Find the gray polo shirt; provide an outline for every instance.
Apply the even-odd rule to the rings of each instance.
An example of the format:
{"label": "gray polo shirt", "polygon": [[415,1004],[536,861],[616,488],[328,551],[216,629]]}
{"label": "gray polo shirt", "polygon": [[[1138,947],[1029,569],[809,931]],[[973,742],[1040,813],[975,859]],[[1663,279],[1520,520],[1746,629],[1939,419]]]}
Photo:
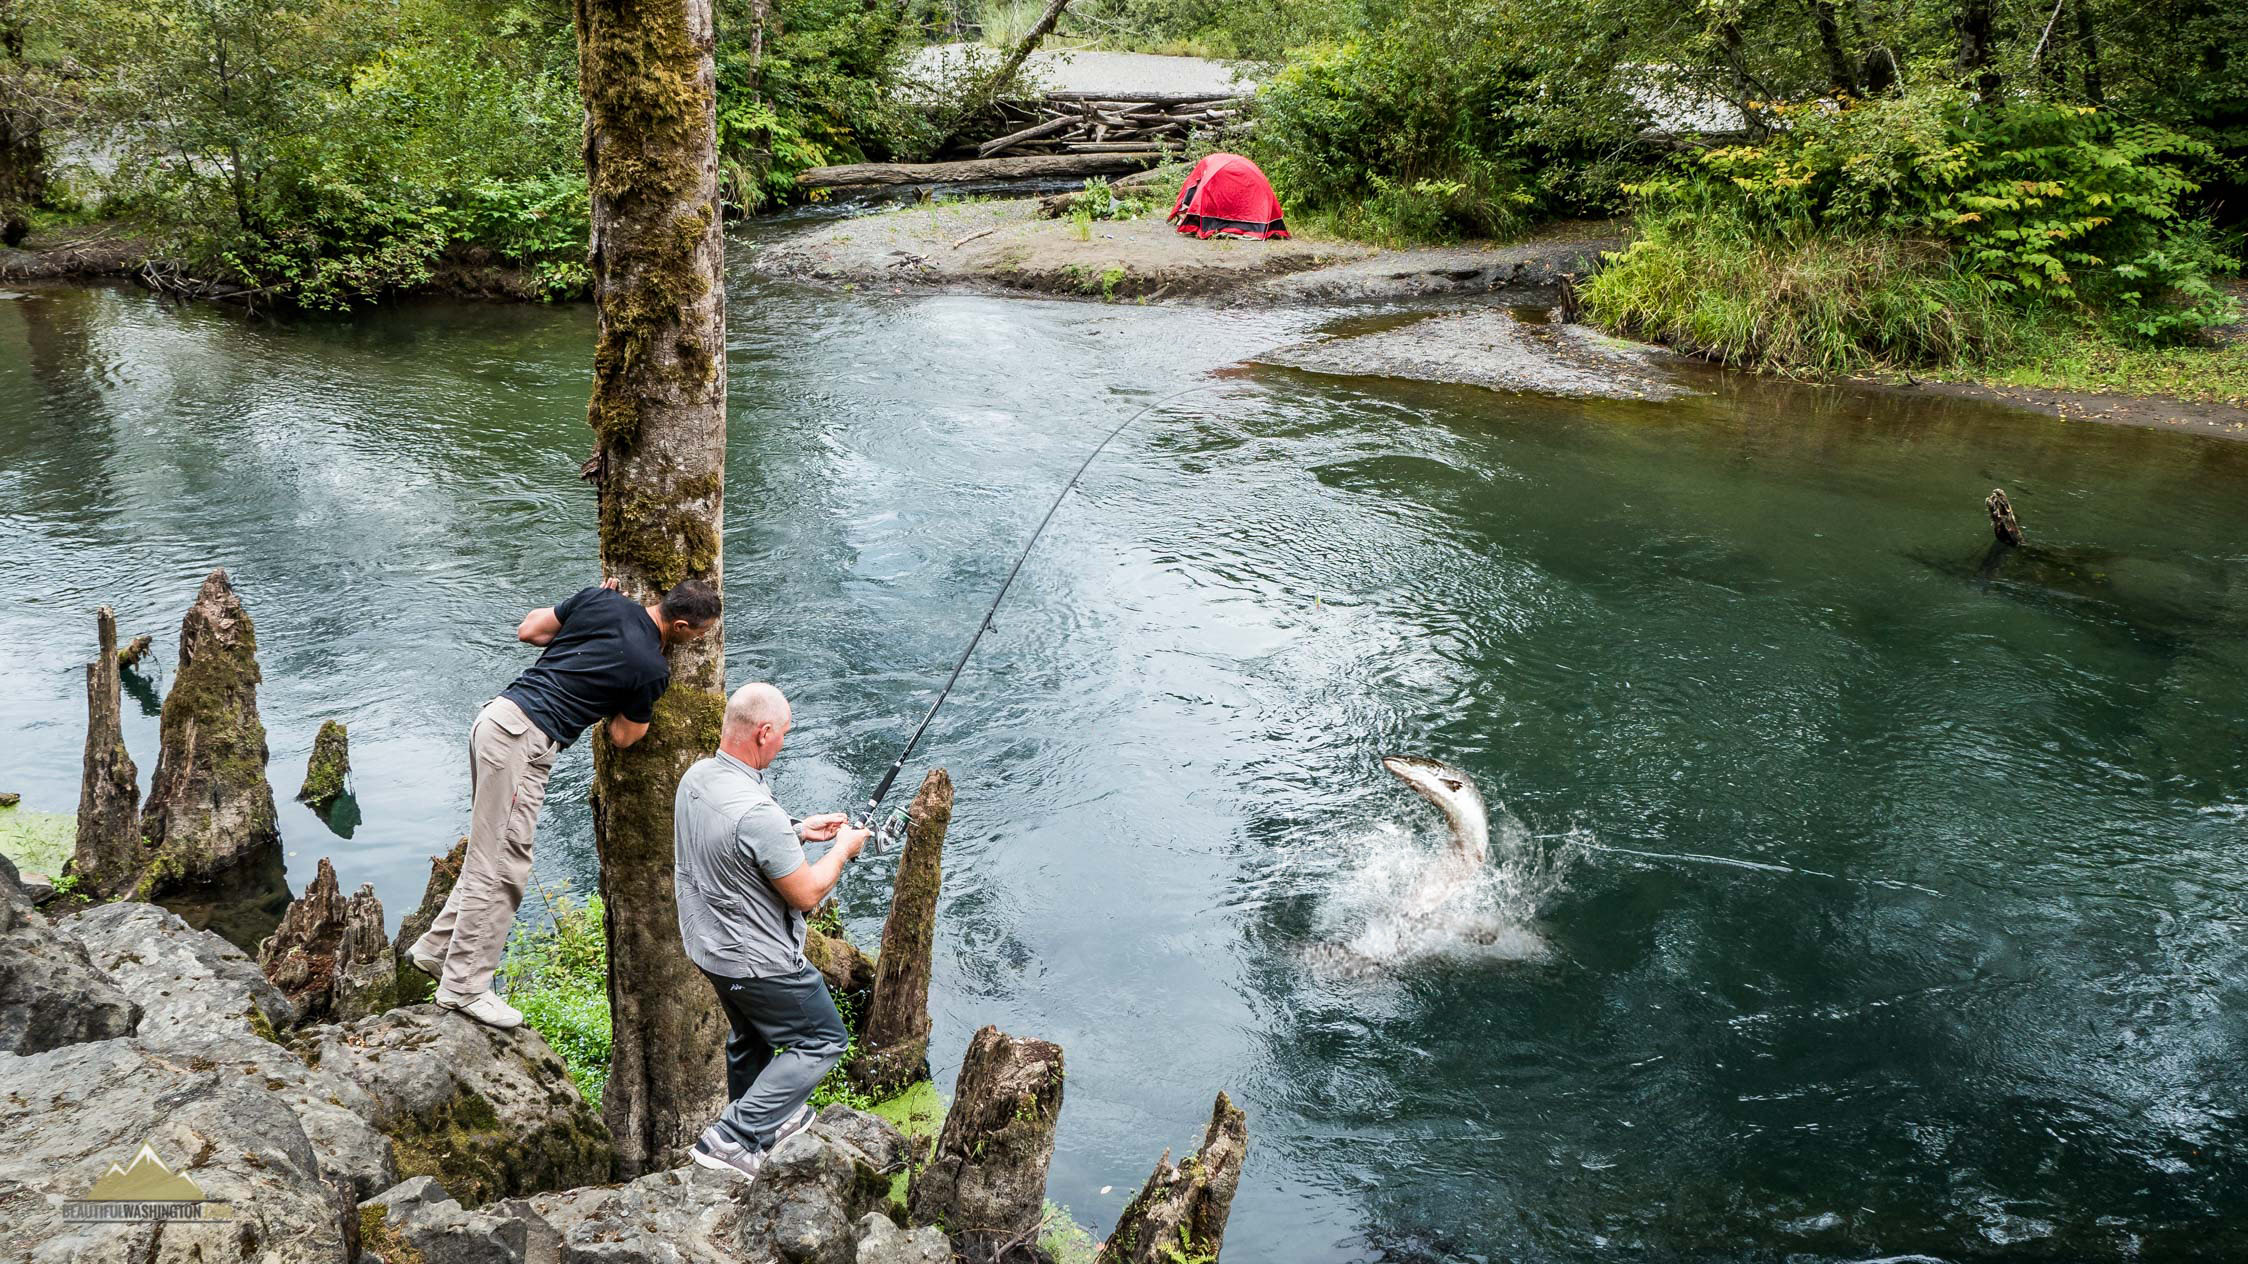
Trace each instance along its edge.
{"label": "gray polo shirt", "polygon": [[771,881],[793,872],[806,863],[804,847],[788,814],[776,803],[761,772],[722,752],[694,764],[682,779],[675,796],[675,890],[679,925],[686,954],[699,968],[729,978],[761,978],[792,972],[804,962],[805,918],[785,901]]}

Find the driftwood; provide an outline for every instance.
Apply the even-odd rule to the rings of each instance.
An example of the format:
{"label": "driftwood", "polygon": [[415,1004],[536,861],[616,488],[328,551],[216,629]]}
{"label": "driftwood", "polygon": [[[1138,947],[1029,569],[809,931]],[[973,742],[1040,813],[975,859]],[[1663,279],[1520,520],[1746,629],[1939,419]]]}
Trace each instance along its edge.
{"label": "driftwood", "polygon": [[942,849],[953,806],[953,787],[944,768],[931,769],[909,807],[907,835],[894,882],[892,903],[884,925],[872,997],[859,1055],[851,1064],[850,1076],[865,1090],[879,1097],[890,1095],[923,1077],[931,1022],[928,1006],[934,929],[941,879]]}
{"label": "driftwood", "polygon": [[798,174],[797,186],[812,189],[858,186],[977,182],[1054,177],[1104,176],[1128,173],[1153,165],[1160,155],[1151,152],[1142,154],[1060,154],[916,164],[867,163],[815,168]]}
{"label": "driftwood", "polygon": [[2024,534],[2016,518],[2006,495],[2001,489],[1994,489],[1985,500],[1995,538],[2001,543],[2015,545],[2023,544]]}
{"label": "driftwood", "polygon": [[955,1095],[928,1163],[912,1176],[908,1198],[911,1223],[944,1225],[958,1253],[972,1264],[1019,1257],[1041,1223],[1047,1168],[1053,1153],[1055,1124],[1062,1103],[1064,1070],[1061,1047],[1048,1041],[1011,1037],[988,1025],[972,1037],[955,1086]]}
{"label": "driftwood", "polygon": [[978,148],[978,157],[988,157],[1018,143],[1042,137],[1078,125],[1078,119],[1064,115],[1051,118],[981,144]]}
{"label": "driftwood", "polygon": [[88,728],[83,760],[81,789],[71,869],[90,895],[112,895],[128,889],[138,877],[140,845],[137,770],[122,738],[119,662],[113,609],[104,605],[96,611],[100,655],[86,666]]}
{"label": "driftwood", "polygon": [[1100,152],[1087,146],[1164,145],[1183,149],[1193,138],[1213,136],[1222,128],[1241,128],[1242,101],[1235,97],[1204,94],[1184,97],[1152,94],[1146,99],[1118,99],[1108,96],[1058,94],[1035,101],[1001,101],[987,118],[1000,134],[976,146],[978,157],[1065,152]]}
{"label": "driftwood", "polygon": [[1167,1149],[1141,1192],[1127,1205],[1100,1251],[1095,1264],[1165,1264],[1184,1259],[1218,1261],[1230,1210],[1238,1185],[1247,1143],[1245,1115],[1220,1092],[1199,1150],[1181,1165],[1173,1166]]}

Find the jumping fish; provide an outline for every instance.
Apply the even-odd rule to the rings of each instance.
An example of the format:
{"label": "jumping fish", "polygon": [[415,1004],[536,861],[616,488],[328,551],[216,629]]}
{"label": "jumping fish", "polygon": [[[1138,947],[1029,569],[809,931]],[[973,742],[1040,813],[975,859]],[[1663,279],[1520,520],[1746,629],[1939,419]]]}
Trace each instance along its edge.
{"label": "jumping fish", "polygon": [[1458,858],[1481,866],[1488,855],[1488,810],[1480,790],[1470,776],[1454,766],[1423,756],[1388,756],[1381,760],[1383,767],[1443,812],[1448,824],[1451,844]]}

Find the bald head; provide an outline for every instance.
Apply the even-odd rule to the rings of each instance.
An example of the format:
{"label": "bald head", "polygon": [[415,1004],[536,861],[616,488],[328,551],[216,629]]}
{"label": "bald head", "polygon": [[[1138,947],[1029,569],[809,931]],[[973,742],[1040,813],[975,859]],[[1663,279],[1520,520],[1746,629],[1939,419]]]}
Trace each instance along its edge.
{"label": "bald head", "polygon": [[778,688],[769,683],[757,682],[743,685],[729,697],[723,718],[719,748],[757,769],[766,768],[778,753],[792,722],[792,711],[786,698]]}

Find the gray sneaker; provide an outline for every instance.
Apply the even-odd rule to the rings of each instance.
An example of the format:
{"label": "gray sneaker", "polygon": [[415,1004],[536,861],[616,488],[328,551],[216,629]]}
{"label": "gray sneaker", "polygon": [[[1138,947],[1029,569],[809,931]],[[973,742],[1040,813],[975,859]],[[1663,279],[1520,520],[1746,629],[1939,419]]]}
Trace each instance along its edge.
{"label": "gray sneaker", "polygon": [[763,1151],[734,1143],[714,1126],[706,1129],[690,1149],[690,1157],[695,1164],[715,1170],[733,1172],[753,1182],[762,1166],[765,1155]]}
{"label": "gray sneaker", "polygon": [[777,1149],[781,1142],[811,1124],[816,1117],[816,1112],[808,1101],[776,1130],[770,1150]]}

